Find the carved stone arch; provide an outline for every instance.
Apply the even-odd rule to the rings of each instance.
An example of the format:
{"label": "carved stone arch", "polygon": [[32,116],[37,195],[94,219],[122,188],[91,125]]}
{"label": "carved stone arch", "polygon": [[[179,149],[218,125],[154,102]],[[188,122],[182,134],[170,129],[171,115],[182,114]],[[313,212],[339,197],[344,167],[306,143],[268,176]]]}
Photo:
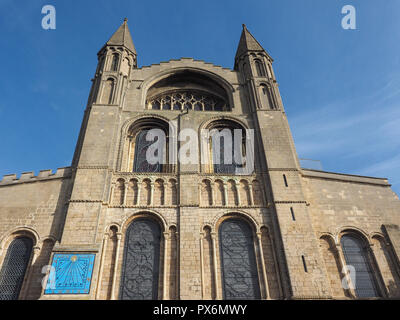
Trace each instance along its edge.
{"label": "carved stone arch", "polygon": [[[173,136],[176,136],[175,128],[170,125],[170,119],[157,115],[151,114],[147,114],[145,115],[140,115],[129,120],[124,123],[121,129],[121,134],[118,155],[118,167],[119,171],[124,171],[129,172],[133,170],[135,139],[137,134],[142,130],[153,128],[159,128],[164,132],[165,136],[166,147],[167,149],[165,153],[167,159],[167,163],[169,162],[169,133],[172,132]],[[166,164],[162,166],[162,170],[165,171],[170,172],[174,170],[173,166]]]}
{"label": "carved stone arch", "polygon": [[114,104],[115,99],[116,95],[115,96],[117,85],[117,80],[114,76],[108,75],[102,82],[100,96],[100,104]]}
{"label": "carved stone arch", "polygon": [[[199,163],[201,163],[201,172],[206,173],[210,173],[214,172],[213,157],[213,150],[210,135],[206,136],[202,136],[203,130],[210,130],[220,128],[225,128],[233,130],[236,129],[242,129],[242,151],[246,150],[246,138],[247,140],[246,130],[250,127],[241,120],[231,116],[222,115],[224,116],[216,116],[206,120],[201,123],[198,130],[198,144],[200,148],[201,152],[199,152],[198,159]],[[231,159],[234,160],[233,154]],[[233,135],[232,137],[232,143],[233,141]],[[203,160],[202,158],[208,158]],[[205,141],[205,137],[207,140]]]}
{"label": "carved stone arch", "polygon": [[355,235],[360,237],[365,243],[365,245],[371,246],[372,244],[371,239],[368,233],[361,229],[355,226],[344,226],[339,228],[338,228],[336,232],[335,241],[336,245],[340,245],[340,240],[343,235],[352,233]]}
{"label": "carved stone arch", "polygon": [[386,243],[387,243],[386,238],[384,234],[380,232],[371,232],[369,235],[369,237],[372,241],[375,238],[383,239],[385,242]]}
{"label": "carved stone arch", "polygon": [[239,188],[238,193],[240,195],[240,199],[241,205],[243,205],[247,206],[251,205],[251,200],[252,196],[251,195],[250,182],[246,179],[240,179],[238,183]]}
{"label": "carved stone arch", "polygon": [[330,233],[326,232],[320,234],[319,241],[319,246],[329,281],[329,287],[331,291],[331,295],[334,297],[343,297],[349,294],[344,290],[342,283],[342,265],[339,254],[338,249],[335,242],[335,237]]}
{"label": "carved stone arch", "polygon": [[237,187],[235,179],[229,179],[227,182],[227,204],[231,206],[235,206],[240,205],[238,195],[239,191]]}
{"label": "carved stone arch", "polygon": [[136,123],[143,119],[156,119],[162,121],[163,121],[168,124],[171,120],[169,118],[162,116],[158,114],[148,113],[144,114],[141,114],[125,121],[121,128],[121,136],[126,138],[128,134],[131,127]]}
{"label": "carved stone arch", "polygon": [[164,280],[161,270],[166,257],[165,256],[166,237],[165,239],[166,226],[160,218],[151,211],[144,210],[130,216],[123,225],[122,240],[124,244],[123,255],[123,259],[119,289],[119,295],[120,299],[128,300],[133,299],[160,299],[160,288],[161,284]]}
{"label": "carved stone arch", "polygon": [[120,232],[121,230],[121,226],[120,224],[116,222],[113,222],[109,224],[104,228],[104,232],[105,234],[109,232],[113,227],[117,229],[117,232]]}
{"label": "carved stone arch", "polygon": [[120,232],[126,232],[126,230],[130,223],[135,219],[139,217],[149,217],[154,219],[160,223],[162,232],[166,232],[167,229],[168,231],[169,225],[164,217],[158,212],[154,210],[147,209],[143,210],[144,209],[138,209],[128,216],[124,218],[120,225],[121,226],[120,230],[122,231]]}
{"label": "carved stone arch", "polygon": [[154,186],[153,195],[154,198],[153,203],[155,205],[165,205],[166,191],[167,184],[165,183],[164,179],[160,178],[156,178],[154,182]]}
{"label": "carved stone arch", "polygon": [[226,212],[218,214],[219,215],[215,216],[212,222],[213,230],[218,230],[219,226],[222,222],[222,221],[230,218],[235,217],[243,219],[249,223],[255,235],[259,232],[260,232],[260,225],[251,215],[247,213],[242,210],[238,210],[234,209],[236,210],[230,210]]}
{"label": "carved stone arch", "polygon": [[[22,299],[27,296],[27,289],[31,281],[31,276],[33,269],[33,265],[42,246],[47,243],[45,238],[41,243],[38,233],[33,228],[27,227],[17,227],[4,237],[1,244],[0,257],[0,300],[11,300]],[[4,290],[4,285],[8,290]]]}
{"label": "carved stone arch", "polygon": [[114,188],[112,203],[112,205],[117,206],[119,206],[124,205],[125,193],[125,188],[126,180],[120,177],[116,180]]}
{"label": "carved stone arch", "polygon": [[206,178],[203,178],[200,184],[200,193],[201,205],[211,206],[213,203],[213,185],[210,179]]}
{"label": "carved stone arch", "polygon": [[202,128],[203,129],[207,129],[211,128],[213,123],[219,121],[230,121],[236,123],[236,124],[244,129],[249,129],[249,125],[242,120],[233,116],[229,115],[222,115],[220,116],[216,116],[209,118],[201,123],[199,127],[199,135]]}
{"label": "carved stone arch", "polygon": [[232,212],[221,217],[216,224],[216,229],[218,233],[218,238],[219,255],[216,256],[219,261],[223,298],[226,299],[261,299],[261,292],[263,284],[260,275],[264,273],[261,268],[260,257],[259,253],[261,249],[257,243],[257,227],[245,216]]}
{"label": "carved stone arch", "polygon": [[[354,267],[356,273],[356,282],[354,291],[357,297],[381,297],[386,295],[386,291],[383,285],[382,275],[378,267],[374,251],[372,249],[373,244],[368,234],[362,231],[361,229],[353,227],[343,227],[338,235],[338,239],[344,258],[346,264]],[[357,274],[363,274],[358,278],[364,280],[358,284],[357,275]]]}
{"label": "carved stone arch", "polygon": [[264,59],[256,56],[253,59],[253,64],[255,68],[256,74],[259,77],[264,77],[268,74],[267,73],[265,66]]}
{"label": "carved stone arch", "polygon": [[233,109],[233,97],[232,93],[236,91],[235,90],[231,83],[227,80],[219,75],[213,72],[201,68],[185,66],[181,67],[172,68],[162,71],[144,80],[138,87],[138,89],[142,89],[142,94],[141,103],[144,107],[148,91],[152,86],[160,81],[165,79],[174,74],[187,71],[195,74],[197,73],[214,81],[224,88],[226,92],[228,97],[228,101]]}
{"label": "carved stone arch", "polygon": [[21,226],[13,229],[0,240],[0,254],[3,252],[1,251],[7,247],[8,247],[9,243],[17,237],[20,236],[24,236],[29,237],[31,238],[33,242],[33,246],[37,246],[38,245],[42,242],[38,232],[34,229],[35,228],[25,226]]}
{"label": "carved stone arch", "polygon": [[267,109],[276,110],[277,108],[277,102],[273,93],[273,89],[272,87],[268,82],[264,81],[260,81],[258,84],[258,90],[261,106],[262,108]]}
{"label": "carved stone arch", "polygon": [[400,275],[398,261],[395,254],[394,249],[387,239],[382,233],[375,232],[371,234],[371,240],[373,244],[372,249],[374,255],[377,271],[381,277],[382,286],[383,291],[391,298],[400,298]]}
{"label": "carved stone arch", "polygon": [[207,228],[209,228],[212,233],[213,229],[212,223],[208,222],[206,222],[202,224],[200,229],[200,233],[205,232],[203,231]]}

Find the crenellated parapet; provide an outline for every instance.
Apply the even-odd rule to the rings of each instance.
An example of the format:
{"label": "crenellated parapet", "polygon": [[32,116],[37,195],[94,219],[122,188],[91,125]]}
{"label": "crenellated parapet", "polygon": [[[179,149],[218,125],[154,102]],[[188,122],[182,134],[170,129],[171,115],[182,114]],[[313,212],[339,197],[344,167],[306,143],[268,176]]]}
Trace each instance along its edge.
{"label": "crenellated parapet", "polygon": [[72,169],[71,167],[65,167],[61,168],[58,168],[54,174],[51,169],[45,170],[41,170],[36,177],[33,171],[29,172],[25,172],[21,174],[19,178],[17,178],[17,174],[12,174],[6,175],[5,174],[0,182],[0,186],[11,185],[15,184],[24,183],[34,182],[52,179],[68,178],[71,177]]}

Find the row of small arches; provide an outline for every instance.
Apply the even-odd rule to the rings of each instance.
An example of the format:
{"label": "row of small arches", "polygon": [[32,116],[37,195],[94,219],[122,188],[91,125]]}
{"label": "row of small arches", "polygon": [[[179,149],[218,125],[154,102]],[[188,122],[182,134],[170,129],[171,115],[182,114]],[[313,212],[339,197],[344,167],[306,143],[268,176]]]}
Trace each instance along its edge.
{"label": "row of small arches", "polygon": [[153,205],[157,206],[160,205],[177,205],[177,183],[175,179],[169,179],[167,182],[162,179],[158,179],[153,182],[150,179],[146,178],[141,181],[135,178],[128,180],[121,178],[119,178],[113,187],[111,195],[111,204],[117,206],[129,206],[142,205],[146,206]]}
{"label": "row of small arches", "polygon": [[252,205],[258,206],[263,204],[263,195],[261,186],[258,180],[254,180],[250,183],[245,179],[238,181],[232,179],[227,181],[226,183],[219,179],[212,181],[208,179],[203,179],[200,188],[200,205],[205,206],[254,206]]}

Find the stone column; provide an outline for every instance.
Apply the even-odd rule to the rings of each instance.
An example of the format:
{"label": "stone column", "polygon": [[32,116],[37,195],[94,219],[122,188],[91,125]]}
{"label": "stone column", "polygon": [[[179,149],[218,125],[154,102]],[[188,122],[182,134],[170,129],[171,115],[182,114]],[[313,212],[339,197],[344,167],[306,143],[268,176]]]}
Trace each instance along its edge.
{"label": "stone column", "polygon": [[168,255],[168,242],[170,238],[170,236],[169,232],[165,232],[163,233],[164,237],[164,252],[163,271],[163,295],[162,299],[165,300],[167,300],[167,275]]}
{"label": "stone column", "polygon": [[270,299],[270,295],[269,291],[267,274],[266,269],[263,251],[262,244],[261,236],[261,232],[257,232],[258,246],[259,247],[261,263],[263,275],[263,280],[265,287],[265,299]]}
{"label": "stone column", "polygon": [[237,205],[240,206],[241,204],[240,188],[240,183],[237,181],[235,181],[235,185],[237,198]]}
{"label": "stone column", "polygon": [[105,256],[107,249],[108,244],[108,240],[110,236],[109,233],[105,233],[103,238],[103,242],[101,259],[100,263],[99,274],[97,283],[96,296],[96,300],[99,299],[101,287],[101,283],[103,274],[104,262]]}
{"label": "stone column", "polygon": [[216,234],[215,232],[211,232],[211,236],[213,252],[213,260],[214,274],[215,288],[216,296],[216,300],[222,300],[221,295],[219,287],[218,267],[217,261],[216,246]]}
{"label": "stone column", "polygon": [[347,265],[340,244],[337,244],[336,246],[332,248],[332,249],[339,258],[340,265],[341,269],[341,273],[344,277],[344,279],[342,277],[342,287],[343,285],[343,279],[344,281],[345,279],[348,288],[347,290],[353,299],[357,299],[357,295],[355,291],[355,285],[352,281],[350,276],[347,271],[344,270],[345,266]]}
{"label": "stone column", "polygon": [[203,239],[206,233],[202,232],[200,234],[200,252],[201,270],[201,278],[202,296],[203,300],[205,296],[205,292],[204,275],[204,252],[203,243]]}
{"label": "stone column", "polygon": [[112,289],[111,300],[116,300],[115,291],[117,275],[119,262],[119,257],[120,247],[122,235],[121,233],[117,233],[117,241],[116,254],[114,268],[113,272]]}

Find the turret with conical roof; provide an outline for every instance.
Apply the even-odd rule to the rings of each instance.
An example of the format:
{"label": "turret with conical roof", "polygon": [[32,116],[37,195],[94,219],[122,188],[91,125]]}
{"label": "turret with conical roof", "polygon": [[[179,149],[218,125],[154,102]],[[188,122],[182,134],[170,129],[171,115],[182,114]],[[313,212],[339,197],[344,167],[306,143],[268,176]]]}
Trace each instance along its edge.
{"label": "turret with conical roof", "polygon": [[116,105],[121,102],[121,96],[129,83],[129,79],[132,68],[137,68],[137,55],[128,26],[126,17],[121,25],[100,50],[98,53],[98,64],[95,76],[93,80],[93,87],[89,102],[100,104],[111,104]]}
{"label": "turret with conical roof", "polygon": [[127,48],[129,50],[135,55],[137,54],[133,42],[128,26],[127,22],[127,18],[125,18],[123,23],[107,42],[105,46],[119,46]]}
{"label": "turret with conical roof", "polygon": [[235,62],[234,69],[241,73],[243,80],[249,88],[250,92],[254,96],[253,103],[254,109],[277,110],[282,108],[282,105],[279,92],[272,67],[273,60],[271,57],[250,32],[243,23],[243,28],[239,43],[235,57]]}
{"label": "turret with conical roof", "polygon": [[272,59],[265,50],[254,37],[248,30],[245,24],[242,25],[243,28],[241,36],[237,50],[235,58],[235,61],[239,59],[243,55],[249,52],[256,52],[265,53],[272,61]]}

